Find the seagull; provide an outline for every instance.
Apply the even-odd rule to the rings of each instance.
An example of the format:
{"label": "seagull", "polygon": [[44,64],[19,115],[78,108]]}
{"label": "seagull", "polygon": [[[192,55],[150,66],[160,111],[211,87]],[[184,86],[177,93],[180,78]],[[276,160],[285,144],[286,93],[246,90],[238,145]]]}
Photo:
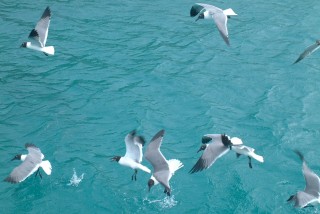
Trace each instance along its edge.
{"label": "seagull", "polygon": [[318,176],[308,167],[301,152],[297,151],[295,151],[302,161],[303,162],[302,167],[302,171],[305,178],[306,184],[305,190],[303,191],[298,191],[295,195],[291,195],[290,198],[286,201],[290,202],[294,202],[295,203],[295,207],[304,208],[308,206],[312,206],[317,204],[320,203],[320,180]]}
{"label": "seagull", "polygon": [[236,152],[237,157],[241,156],[239,155],[244,155],[248,156],[249,162],[249,167],[252,168],[251,158],[253,158],[260,162],[264,162],[264,158],[261,156],[254,153],[255,149],[252,148],[244,145],[241,139],[236,137],[232,137],[234,138],[231,138],[230,150],[232,150]]}
{"label": "seagull", "polygon": [[26,145],[25,143],[25,147],[28,151],[28,155],[23,154],[19,154],[15,156],[12,160],[19,160],[23,161],[20,165],[13,169],[13,170],[8,177],[4,179],[4,181],[12,183],[18,183],[24,181],[24,180],[35,172],[36,172],[36,177],[39,173],[40,178],[42,178],[42,176],[40,172],[40,166],[48,176],[49,175],[51,174],[52,168],[50,162],[47,160],[43,161],[44,156],[39,148],[33,144],[31,144],[27,143]]}
{"label": "seagull", "polygon": [[193,17],[199,15],[196,20],[201,19],[213,19],[218,29],[220,34],[228,46],[230,45],[229,40],[228,30],[227,27],[227,19],[231,17],[229,16],[233,16],[237,15],[231,8],[224,10],[221,9],[212,5],[200,3],[195,3],[197,4],[193,5],[190,11],[190,16]]}
{"label": "seagull", "polygon": [[134,169],[134,173],[132,176],[132,180],[137,180],[136,176],[138,171],[138,169],[142,170],[148,173],[151,173],[151,170],[145,166],[141,164],[143,155],[142,150],[143,145],[144,146],[145,142],[144,138],[141,136],[136,136],[136,132],[137,131],[133,130],[125,137],[126,151],[125,156],[121,157],[122,156],[115,156],[110,160],[115,161],[116,161],[121,165],[129,167],[133,169]]}
{"label": "seagull", "polygon": [[229,145],[232,144],[232,143],[229,136],[224,134],[207,134],[202,137],[202,142],[203,144],[198,151],[204,150],[203,154],[202,155],[193,167],[189,172],[190,174],[201,171],[208,168],[219,158],[226,154],[230,149],[229,150]]}
{"label": "seagull", "polygon": [[172,159],[168,161],[163,155],[160,150],[160,149],[165,131],[164,130],[160,130],[152,139],[146,150],[145,154],[145,158],[150,162],[154,169],[153,175],[151,177],[148,182],[149,192],[153,185],[155,185],[159,183],[163,185],[165,189],[163,193],[166,193],[169,197],[171,193],[171,190],[169,182],[175,171],[176,171],[182,167],[183,167],[183,165],[180,161],[176,159]]}
{"label": "seagull", "polygon": [[320,45],[320,40],[316,40],[316,42],[310,46],[305,49],[305,50],[298,58],[293,64],[296,64],[297,63],[306,57],[310,55],[318,49],[319,49]]}
{"label": "seagull", "polygon": [[45,46],[46,44],[48,33],[51,15],[51,12],[49,7],[47,7],[43,13],[35,28],[30,32],[29,37],[35,41],[35,43],[27,42],[23,42],[21,46],[19,47],[27,48],[42,52],[46,55],[54,55],[54,47],[52,46]]}

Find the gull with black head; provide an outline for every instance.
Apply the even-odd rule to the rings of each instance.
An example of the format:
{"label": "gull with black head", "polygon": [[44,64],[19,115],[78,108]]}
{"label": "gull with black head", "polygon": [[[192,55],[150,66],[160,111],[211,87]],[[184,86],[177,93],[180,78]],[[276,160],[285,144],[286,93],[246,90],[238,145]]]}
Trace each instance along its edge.
{"label": "gull with black head", "polygon": [[295,195],[291,195],[289,199],[286,201],[290,202],[294,202],[294,206],[300,208],[304,208],[310,206],[316,205],[320,203],[320,180],[318,175],[316,174],[308,167],[302,154],[300,151],[295,151],[302,161],[302,171],[306,182],[306,186],[304,190],[302,191],[298,191]]}
{"label": "gull with black head", "polygon": [[19,47],[28,48],[34,50],[43,52],[46,55],[54,55],[54,47],[52,46],[45,46],[46,44],[47,39],[48,35],[49,27],[51,16],[51,11],[49,7],[47,7],[43,13],[40,19],[33,30],[30,32],[29,37],[30,38],[34,40],[34,43],[30,42],[23,42],[21,46]]}
{"label": "gull with black head", "polygon": [[234,16],[237,15],[231,8],[224,10],[221,9],[212,5],[201,3],[195,3],[197,4],[193,5],[190,11],[190,17],[194,17],[198,15],[196,21],[200,19],[213,19],[218,29],[220,34],[227,45],[230,45],[227,25],[227,21],[230,16]]}
{"label": "gull with black head", "polygon": [[35,172],[37,177],[38,173],[41,178],[42,178],[41,172],[39,171],[40,167],[44,170],[47,175],[50,175],[52,171],[52,167],[50,162],[47,160],[43,161],[44,156],[39,148],[33,144],[26,143],[24,147],[28,150],[28,154],[19,154],[15,156],[12,160],[19,160],[23,161],[20,165],[13,169],[13,170],[8,177],[4,179],[4,181],[12,183],[18,183],[24,181],[24,180]]}
{"label": "gull with black head", "polygon": [[231,141],[229,136],[224,134],[207,134],[202,137],[202,144],[203,144],[198,151],[199,152],[203,150],[204,151],[202,155],[196,163],[189,172],[190,174],[195,173],[211,167],[214,162],[219,158],[226,154],[230,149],[229,148],[230,143],[231,145]]}
{"label": "gull with black head", "polygon": [[151,173],[151,170],[145,166],[141,164],[143,156],[142,149],[143,145],[144,146],[145,142],[144,138],[141,136],[137,136],[135,130],[134,130],[130,132],[130,133],[126,135],[125,140],[126,148],[126,152],[124,156],[123,157],[119,156],[115,156],[110,160],[115,161],[116,161],[121,165],[129,167],[133,169],[134,169],[134,173],[132,176],[132,180],[137,180],[136,176],[138,171],[138,169],[142,170],[148,173]]}
{"label": "gull with black head", "polygon": [[183,165],[179,160],[175,159],[167,160],[163,155],[160,149],[165,131],[164,130],[160,130],[152,139],[150,143],[147,147],[147,149],[145,153],[145,158],[150,162],[154,169],[153,174],[149,180],[148,182],[149,192],[153,185],[157,185],[159,183],[165,188],[164,193],[166,193],[169,197],[171,193],[171,190],[169,182],[171,178],[177,170],[184,166]]}

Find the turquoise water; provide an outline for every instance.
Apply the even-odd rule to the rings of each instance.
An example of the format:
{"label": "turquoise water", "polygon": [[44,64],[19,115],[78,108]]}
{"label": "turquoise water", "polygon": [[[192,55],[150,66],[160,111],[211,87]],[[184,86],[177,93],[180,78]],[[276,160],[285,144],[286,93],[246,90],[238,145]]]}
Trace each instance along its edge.
{"label": "turquoise water", "polygon": [[[25,1],[4,1],[0,2],[0,83],[1,87],[0,100],[0,179],[5,178],[18,163],[9,161],[17,153],[25,153],[24,144],[30,141],[40,147],[45,156],[54,165],[51,177],[44,174],[42,179],[32,176],[16,186],[3,182],[0,186],[0,213],[157,213],[161,212],[178,213],[318,213],[319,207],[297,210],[285,202],[289,196],[305,186],[301,168],[301,163],[292,150],[298,148],[304,154],[310,168],[319,174],[319,102],[319,51],[295,65],[291,65],[305,48],[319,38],[320,30],[317,16],[320,6],[318,1],[260,0],[222,1],[208,2],[224,9],[231,7],[239,15],[228,20],[231,47],[227,47],[211,20],[194,21],[188,14],[194,1],[117,1],[112,3],[100,0],[86,1],[40,1],[36,4]],[[131,181],[132,170],[110,161],[113,155],[125,155],[124,136],[134,128],[149,141],[160,128],[166,130],[161,150],[168,159],[178,158],[186,165],[171,178],[172,198],[166,198],[161,186],[154,187],[149,194],[147,188],[148,174],[140,171],[136,182]],[[237,158],[231,152],[220,159],[209,169],[200,173],[187,174],[201,155],[196,153],[201,144],[201,136],[208,133],[225,133],[242,138],[244,143],[255,148],[257,153],[264,156],[266,163],[253,162],[253,169],[249,169],[246,157]],[[19,48],[48,4],[53,12],[47,45],[55,45],[56,55],[49,58],[39,52]],[[69,185],[74,167],[79,177],[84,172],[83,180],[77,186]],[[144,164],[151,167],[145,159]]]}

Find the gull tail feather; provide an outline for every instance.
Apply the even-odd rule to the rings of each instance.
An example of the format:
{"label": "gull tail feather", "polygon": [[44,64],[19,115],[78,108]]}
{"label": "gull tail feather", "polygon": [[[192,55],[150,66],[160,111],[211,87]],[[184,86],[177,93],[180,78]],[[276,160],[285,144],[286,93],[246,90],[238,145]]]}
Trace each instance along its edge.
{"label": "gull tail feather", "polygon": [[173,173],[184,166],[182,162],[180,160],[174,159],[172,159],[168,161],[169,167],[171,172]]}
{"label": "gull tail feather", "polygon": [[227,8],[229,9],[223,10],[223,13],[227,16],[232,16],[237,15],[231,8]]}
{"label": "gull tail feather", "polygon": [[51,175],[52,169],[51,163],[47,160],[43,161],[42,161],[40,165],[47,175]]}
{"label": "gull tail feather", "polygon": [[253,152],[250,156],[258,161],[263,163],[264,161],[264,160],[263,156],[258,155],[254,153]]}
{"label": "gull tail feather", "polygon": [[151,170],[147,167],[141,164],[140,165],[139,163],[138,168],[148,173],[151,173]]}
{"label": "gull tail feather", "polygon": [[55,51],[54,46],[46,46],[48,47],[43,47],[43,52],[49,55],[54,55]]}

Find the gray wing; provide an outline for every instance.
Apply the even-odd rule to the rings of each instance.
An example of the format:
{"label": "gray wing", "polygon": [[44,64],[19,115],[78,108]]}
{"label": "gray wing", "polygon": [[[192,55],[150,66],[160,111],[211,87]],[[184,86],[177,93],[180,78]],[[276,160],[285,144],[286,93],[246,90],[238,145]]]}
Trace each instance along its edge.
{"label": "gray wing", "polygon": [[294,64],[299,62],[300,61],[314,52],[320,47],[319,45],[320,45],[317,41],[316,43],[306,48],[306,49],[298,58],[294,63]]}
{"label": "gray wing", "polygon": [[154,169],[154,173],[161,171],[166,170],[169,172],[169,167],[168,163],[166,159],[163,155],[160,150],[160,148],[163,138],[165,131],[163,130],[161,130],[152,138],[150,143],[147,148],[145,154],[145,158],[150,162]]}
{"label": "gray wing", "polygon": [[319,197],[320,187],[320,182],[319,178],[314,172],[309,169],[305,162],[303,162],[303,168],[302,170],[306,181],[306,185],[305,192],[316,197]]}
{"label": "gray wing", "polygon": [[295,207],[298,207],[302,208],[308,205],[311,201],[315,199],[315,197],[307,193],[300,191],[299,191],[296,196],[295,205]]}
{"label": "gray wing", "polygon": [[210,144],[209,144],[205,150],[200,158],[189,172],[190,174],[201,171],[208,168],[219,158],[225,154],[229,151],[229,148],[223,145],[222,143],[218,142],[214,142]]}
{"label": "gray wing", "polygon": [[145,158],[150,162],[154,169],[154,173],[153,174],[156,179],[160,183],[170,192],[170,188],[169,181],[170,174],[169,165],[166,159],[161,152],[160,149],[165,131],[164,130],[160,130],[151,140],[150,144],[149,144],[145,153]]}
{"label": "gray wing", "polygon": [[220,34],[228,46],[229,45],[230,45],[228,36],[227,21],[227,17],[223,12],[219,12],[212,15],[213,18],[216,25],[218,29]]}
{"label": "gray wing", "polygon": [[35,28],[36,29],[33,29],[29,35],[29,38],[33,38],[34,39],[40,43],[41,47],[44,47],[46,43],[48,34],[49,24],[50,24],[51,12],[49,7],[47,7],[43,13]]}
{"label": "gray wing", "polygon": [[206,10],[210,12],[210,14],[218,13],[222,12],[223,14],[223,10],[219,8],[212,5],[201,3],[196,3],[196,5],[200,5],[201,6]]}
{"label": "gray wing", "polygon": [[12,183],[16,183],[20,182],[24,180],[33,173],[37,170],[38,166],[42,161],[42,156],[43,156],[39,148],[32,144],[26,144],[26,146],[29,152],[26,158],[20,165],[13,169],[13,170],[10,174],[5,180],[6,181]]}
{"label": "gray wing", "polygon": [[142,153],[142,147],[144,144],[144,139],[140,136],[135,136],[136,132],[134,129],[133,131],[128,134],[127,135],[125,138],[126,150],[125,157],[127,157],[137,162],[137,163],[141,163],[143,154]]}

